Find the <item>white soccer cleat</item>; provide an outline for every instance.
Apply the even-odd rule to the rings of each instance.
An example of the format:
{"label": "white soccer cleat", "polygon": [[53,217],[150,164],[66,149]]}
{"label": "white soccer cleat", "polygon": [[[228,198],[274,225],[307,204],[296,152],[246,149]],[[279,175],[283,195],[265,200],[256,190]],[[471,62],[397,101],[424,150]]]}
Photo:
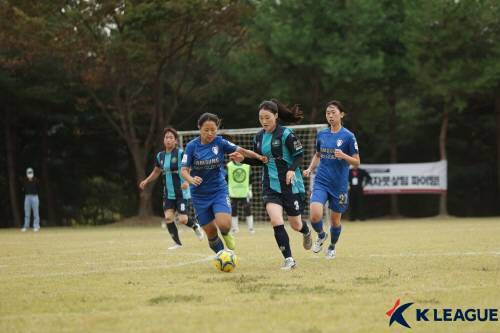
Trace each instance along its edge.
{"label": "white soccer cleat", "polygon": [[166,222],[164,221],[161,222],[161,227],[162,229],[166,229]]}
{"label": "white soccer cleat", "polygon": [[325,236],[322,238],[318,236],[318,237],[314,244],[312,248],[312,250],[314,253],[318,253],[321,251],[323,244],[327,238],[328,236],[328,235],[325,231]]}
{"label": "white soccer cleat", "polygon": [[294,257],[290,257],[286,258],[282,267],[281,268],[282,270],[286,270],[288,271],[293,269],[296,268],[296,261],[292,258]]}
{"label": "white soccer cleat", "polygon": [[329,247],[326,252],[325,258],[329,260],[334,259],[336,256],[336,252],[335,248],[333,248]]}
{"label": "white soccer cleat", "polygon": [[254,233],[255,235],[255,229],[251,228],[253,229],[249,229],[249,233],[253,235]]}
{"label": "white soccer cleat", "polygon": [[32,231],[37,232],[41,229],[39,228],[33,228],[35,229]]}
{"label": "white soccer cleat", "polygon": [[25,232],[28,230],[25,228],[23,228],[22,227],[21,232]]}
{"label": "white soccer cleat", "polygon": [[182,245],[176,243],[174,244],[167,249],[169,250],[176,250],[183,247],[182,246]]}
{"label": "white soccer cleat", "polygon": [[200,241],[203,240],[204,236],[203,231],[202,231],[200,226],[199,224],[195,224],[195,228],[194,226],[193,230],[197,237]]}

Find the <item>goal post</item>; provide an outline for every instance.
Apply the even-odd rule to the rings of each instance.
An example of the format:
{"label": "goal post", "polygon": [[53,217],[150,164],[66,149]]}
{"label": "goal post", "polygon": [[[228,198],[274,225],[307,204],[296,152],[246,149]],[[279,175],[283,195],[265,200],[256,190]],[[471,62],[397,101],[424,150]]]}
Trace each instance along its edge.
{"label": "goal post", "polygon": [[[262,178],[263,172],[262,167],[251,166],[251,175],[250,175],[252,191],[251,208],[255,222],[261,222],[269,220],[263,204],[262,191]],[[318,132],[328,126],[325,124],[313,124],[309,125],[296,125],[287,127],[293,130],[300,140],[304,148],[304,162],[303,169],[308,166],[315,151],[315,139]],[[242,129],[220,129],[218,134],[225,134],[230,135],[233,139],[233,143],[244,148],[252,150],[253,146],[253,140],[255,136],[262,128],[244,128]],[[199,135],[199,130],[191,131],[179,131],[179,144],[183,149],[187,143]],[[310,194],[310,178],[303,178],[308,198]],[[239,209],[240,221],[244,221],[243,209]],[[309,214],[308,199],[304,214],[306,218]],[[226,155],[225,165],[228,161]]]}

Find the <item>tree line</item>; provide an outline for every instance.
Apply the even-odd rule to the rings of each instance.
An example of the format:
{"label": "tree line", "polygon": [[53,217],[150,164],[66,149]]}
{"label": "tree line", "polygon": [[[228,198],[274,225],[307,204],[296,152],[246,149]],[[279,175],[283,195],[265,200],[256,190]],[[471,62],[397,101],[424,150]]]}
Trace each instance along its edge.
{"label": "tree line", "polygon": [[98,224],[133,215],[148,216],[161,208],[154,198],[160,195],[158,186],[140,192],[136,185],[151,170],[154,152],[161,148],[161,129],[168,125],[181,129],[194,129],[197,116],[206,111],[220,114],[225,128],[258,127],[256,107],[262,99],[275,97],[286,102],[300,104],[305,114],[305,123],[324,123],[324,103],[332,99],[343,100],[349,111],[344,124],[356,133],[360,145],[362,161],[366,163],[397,163],[430,161],[444,159],[449,161],[448,195],[370,197],[368,206],[372,215],[428,216],[440,213],[464,216],[486,216],[500,213],[500,3],[493,0],[376,1],[362,0],[287,0],[237,1],[233,0],[57,1],[26,1],[0,0],[0,106],[4,144],[0,146],[1,226],[19,226],[22,212],[20,181],[29,165],[41,180],[42,218],[54,225],[78,223]]}

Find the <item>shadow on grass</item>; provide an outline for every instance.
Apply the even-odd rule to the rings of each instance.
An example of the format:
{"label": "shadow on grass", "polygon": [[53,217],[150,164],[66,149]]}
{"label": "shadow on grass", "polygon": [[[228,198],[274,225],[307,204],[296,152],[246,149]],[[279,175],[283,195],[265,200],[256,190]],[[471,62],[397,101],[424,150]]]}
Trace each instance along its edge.
{"label": "shadow on grass", "polygon": [[160,296],[150,299],[149,302],[150,305],[157,305],[163,303],[177,303],[200,302],[204,299],[203,298],[202,296],[192,295],[170,295],[166,296]]}

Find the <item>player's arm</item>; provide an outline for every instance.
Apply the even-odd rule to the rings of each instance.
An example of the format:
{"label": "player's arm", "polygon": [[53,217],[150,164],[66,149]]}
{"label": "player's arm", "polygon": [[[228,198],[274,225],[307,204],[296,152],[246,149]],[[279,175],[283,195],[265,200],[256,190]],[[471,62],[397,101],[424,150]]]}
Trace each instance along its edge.
{"label": "player's arm", "polygon": [[353,166],[359,166],[360,164],[360,159],[357,141],[355,137],[353,135],[349,140],[348,146],[347,149],[347,154],[345,153],[340,149],[335,149],[335,157],[338,159],[343,159],[349,164]]}
{"label": "player's arm", "polygon": [[306,170],[303,171],[303,176],[307,177],[311,176],[309,175],[314,172],[319,164],[321,155],[320,154],[319,152],[316,152],[313,156],[309,166]]}
{"label": "player's arm", "polygon": [[335,149],[335,156],[336,158],[345,160],[347,163],[353,166],[359,166],[360,164],[360,158],[358,153],[354,154],[351,156],[348,155],[343,152],[339,149]]}
{"label": "player's arm", "polygon": [[139,186],[141,190],[144,190],[148,183],[149,183],[157,179],[162,172],[162,170],[156,166],[155,167],[147,178],[140,182]]}
{"label": "player's arm", "polygon": [[262,163],[267,163],[267,157],[256,153],[256,152],[240,147],[239,146],[236,150],[236,152],[241,154],[244,157],[249,159],[253,159],[261,162]]}
{"label": "player's arm", "polygon": [[192,177],[190,174],[191,169],[187,167],[182,167],[181,170],[181,174],[184,179],[185,180],[190,184],[197,186],[198,186],[202,183],[203,179],[202,178],[198,176]]}

